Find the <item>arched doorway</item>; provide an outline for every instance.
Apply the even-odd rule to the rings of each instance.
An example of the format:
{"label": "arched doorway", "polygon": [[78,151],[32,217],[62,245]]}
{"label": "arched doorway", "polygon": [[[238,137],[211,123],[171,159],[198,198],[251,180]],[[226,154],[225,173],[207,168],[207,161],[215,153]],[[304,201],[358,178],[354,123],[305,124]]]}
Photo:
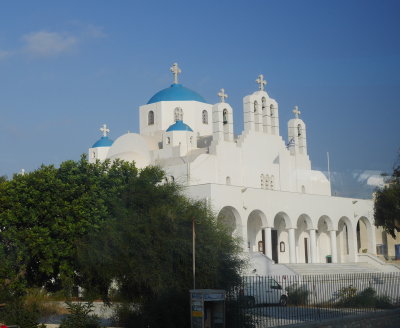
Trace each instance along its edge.
{"label": "arched doorway", "polygon": [[260,252],[265,254],[265,236],[262,227],[266,227],[267,225],[265,214],[259,210],[255,210],[250,213],[247,222],[247,235],[248,247],[250,252]]}
{"label": "arched doorway", "polygon": [[374,244],[375,238],[374,240],[373,230],[370,221],[365,217],[360,217],[360,218],[357,223],[356,229],[357,241],[357,252],[360,253],[375,253],[376,251],[374,248]]}
{"label": "arched doorway", "polygon": [[333,253],[337,250],[332,250],[332,246],[331,235],[330,231],[332,231],[333,227],[332,220],[328,216],[324,215],[319,218],[318,222],[317,231],[317,254],[318,262],[325,263],[329,262],[333,258]]}
{"label": "arched doorway", "polygon": [[292,224],[288,215],[284,212],[280,212],[274,216],[274,228],[272,231],[272,259],[277,263],[295,263],[295,245],[293,245],[293,249],[291,251],[289,245],[289,229],[293,229]]}
{"label": "arched doorway", "polygon": [[337,243],[338,251],[338,262],[342,263],[351,262],[355,262],[354,253],[355,255],[354,241],[355,243],[354,236],[355,238],[354,229],[351,222],[348,217],[341,217],[338,223]]}
{"label": "arched doorway", "polygon": [[309,230],[313,228],[312,222],[310,217],[305,214],[301,214],[297,220],[296,239],[297,263],[312,263],[311,251],[312,252],[311,248],[310,235]]}

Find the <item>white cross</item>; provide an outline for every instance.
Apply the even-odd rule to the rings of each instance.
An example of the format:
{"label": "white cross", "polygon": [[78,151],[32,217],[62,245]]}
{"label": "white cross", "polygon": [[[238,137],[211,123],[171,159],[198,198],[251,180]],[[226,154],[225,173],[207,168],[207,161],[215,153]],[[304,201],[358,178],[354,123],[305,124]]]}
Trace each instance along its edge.
{"label": "white cross", "polygon": [[295,118],[298,119],[299,118],[299,114],[301,114],[301,113],[298,108],[298,106],[294,106],[293,114],[294,113],[295,114]]}
{"label": "white cross", "polygon": [[263,76],[261,73],[256,80],[257,84],[259,84],[259,90],[262,91],[264,90],[264,87],[267,83],[266,79],[265,81]]}
{"label": "white cross", "polygon": [[229,97],[228,96],[228,94],[225,94],[225,90],[222,88],[221,88],[219,93],[217,94],[220,98],[220,102],[223,103],[225,102],[225,98]]}
{"label": "white cross", "polygon": [[110,129],[108,129],[106,124],[102,124],[104,125],[100,128],[100,130],[103,134],[103,137],[107,137],[107,136],[110,131]]}
{"label": "white cross", "polygon": [[173,73],[174,77],[174,84],[178,84],[178,74],[182,73],[181,72],[181,69],[179,67],[177,63],[174,63],[172,67],[171,66],[170,71]]}

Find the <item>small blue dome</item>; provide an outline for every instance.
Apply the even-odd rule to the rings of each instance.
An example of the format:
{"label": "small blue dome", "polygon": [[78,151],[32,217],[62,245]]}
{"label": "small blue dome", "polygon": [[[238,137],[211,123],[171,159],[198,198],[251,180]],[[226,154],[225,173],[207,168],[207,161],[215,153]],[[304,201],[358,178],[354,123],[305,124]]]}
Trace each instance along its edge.
{"label": "small blue dome", "polygon": [[168,88],[164,89],[158,92],[149,100],[147,104],[155,103],[162,101],[197,101],[201,102],[206,103],[205,99],[197,93],[185,87],[180,84],[173,84]]}
{"label": "small blue dome", "polygon": [[109,136],[103,136],[94,144],[93,144],[92,148],[101,147],[110,147],[113,143],[113,141],[112,140],[107,137]]}
{"label": "small blue dome", "polygon": [[176,122],[169,127],[166,131],[166,132],[175,131],[188,131],[193,132],[193,131],[190,127],[181,120],[177,120]]}

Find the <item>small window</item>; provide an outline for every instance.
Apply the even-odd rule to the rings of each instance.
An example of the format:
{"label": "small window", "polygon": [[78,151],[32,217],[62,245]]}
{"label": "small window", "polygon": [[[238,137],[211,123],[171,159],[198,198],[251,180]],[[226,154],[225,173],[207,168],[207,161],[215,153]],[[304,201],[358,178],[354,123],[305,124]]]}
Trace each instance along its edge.
{"label": "small window", "polygon": [[227,124],[228,122],[228,113],[227,109],[224,109],[223,112],[223,124]]}
{"label": "small window", "polygon": [[204,124],[208,124],[208,112],[205,110],[203,110],[202,113],[202,123]]}
{"label": "small window", "polygon": [[194,143],[193,142],[193,137],[191,136],[189,140],[190,144]]}
{"label": "small window", "polygon": [[302,192],[302,193],[306,193],[306,190],[304,185],[303,184],[301,188]]}
{"label": "small window", "polygon": [[93,160],[95,157],[96,159],[96,154],[93,150],[92,155]]}
{"label": "small window", "polygon": [[302,134],[302,128],[301,124],[298,124],[297,128],[298,136],[299,138]]}
{"label": "small window", "polygon": [[169,145],[170,143],[170,137],[167,137],[166,140],[166,144]]}
{"label": "small window", "polygon": [[263,112],[266,108],[266,98],[264,97],[262,97],[262,110]]}
{"label": "small window", "polygon": [[176,107],[174,111],[174,120],[177,121],[183,121],[183,112],[182,108],[178,107]]}
{"label": "small window", "polygon": [[231,185],[231,179],[228,175],[226,178],[226,183],[227,185]]}
{"label": "small window", "polygon": [[261,183],[261,188],[264,189],[264,176],[262,173],[260,177]]}
{"label": "small window", "polygon": [[282,242],[280,242],[280,252],[285,252],[285,244],[282,240]]}
{"label": "small window", "polygon": [[267,189],[269,189],[270,185],[270,179],[269,175],[266,175],[265,178],[264,188]]}
{"label": "small window", "polygon": [[274,175],[271,175],[270,182],[270,189],[272,189],[273,191],[274,187]]}
{"label": "small window", "polygon": [[271,103],[270,108],[270,116],[271,118],[274,117],[274,107]]}
{"label": "small window", "polygon": [[256,113],[258,110],[258,102],[256,101],[254,101],[254,112]]}
{"label": "small window", "polygon": [[153,125],[154,123],[154,113],[153,111],[149,111],[148,116],[148,125]]}

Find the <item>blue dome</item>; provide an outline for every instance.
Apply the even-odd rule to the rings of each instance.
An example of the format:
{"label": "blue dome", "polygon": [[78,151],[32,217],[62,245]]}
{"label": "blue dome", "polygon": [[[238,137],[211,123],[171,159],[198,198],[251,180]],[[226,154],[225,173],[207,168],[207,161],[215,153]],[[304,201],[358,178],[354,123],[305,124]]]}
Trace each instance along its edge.
{"label": "blue dome", "polygon": [[149,100],[147,104],[155,103],[162,101],[197,101],[201,102],[206,103],[205,99],[197,93],[185,87],[180,84],[173,84],[168,88],[164,89],[158,92]]}
{"label": "blue dome", "polygon": [[101,147],[110,147],[113,143],[113,141],[112,140],[107,137],[109,136],[103,136],[94,144],[93,144],[92,148]]}
{"label": "blue dome", "polygon": [[181,120],[177,120],[176,122],[169,127],[166,131],[166,132],[175,131],[188,131],[193,132],[193,131],[190,127]]}

